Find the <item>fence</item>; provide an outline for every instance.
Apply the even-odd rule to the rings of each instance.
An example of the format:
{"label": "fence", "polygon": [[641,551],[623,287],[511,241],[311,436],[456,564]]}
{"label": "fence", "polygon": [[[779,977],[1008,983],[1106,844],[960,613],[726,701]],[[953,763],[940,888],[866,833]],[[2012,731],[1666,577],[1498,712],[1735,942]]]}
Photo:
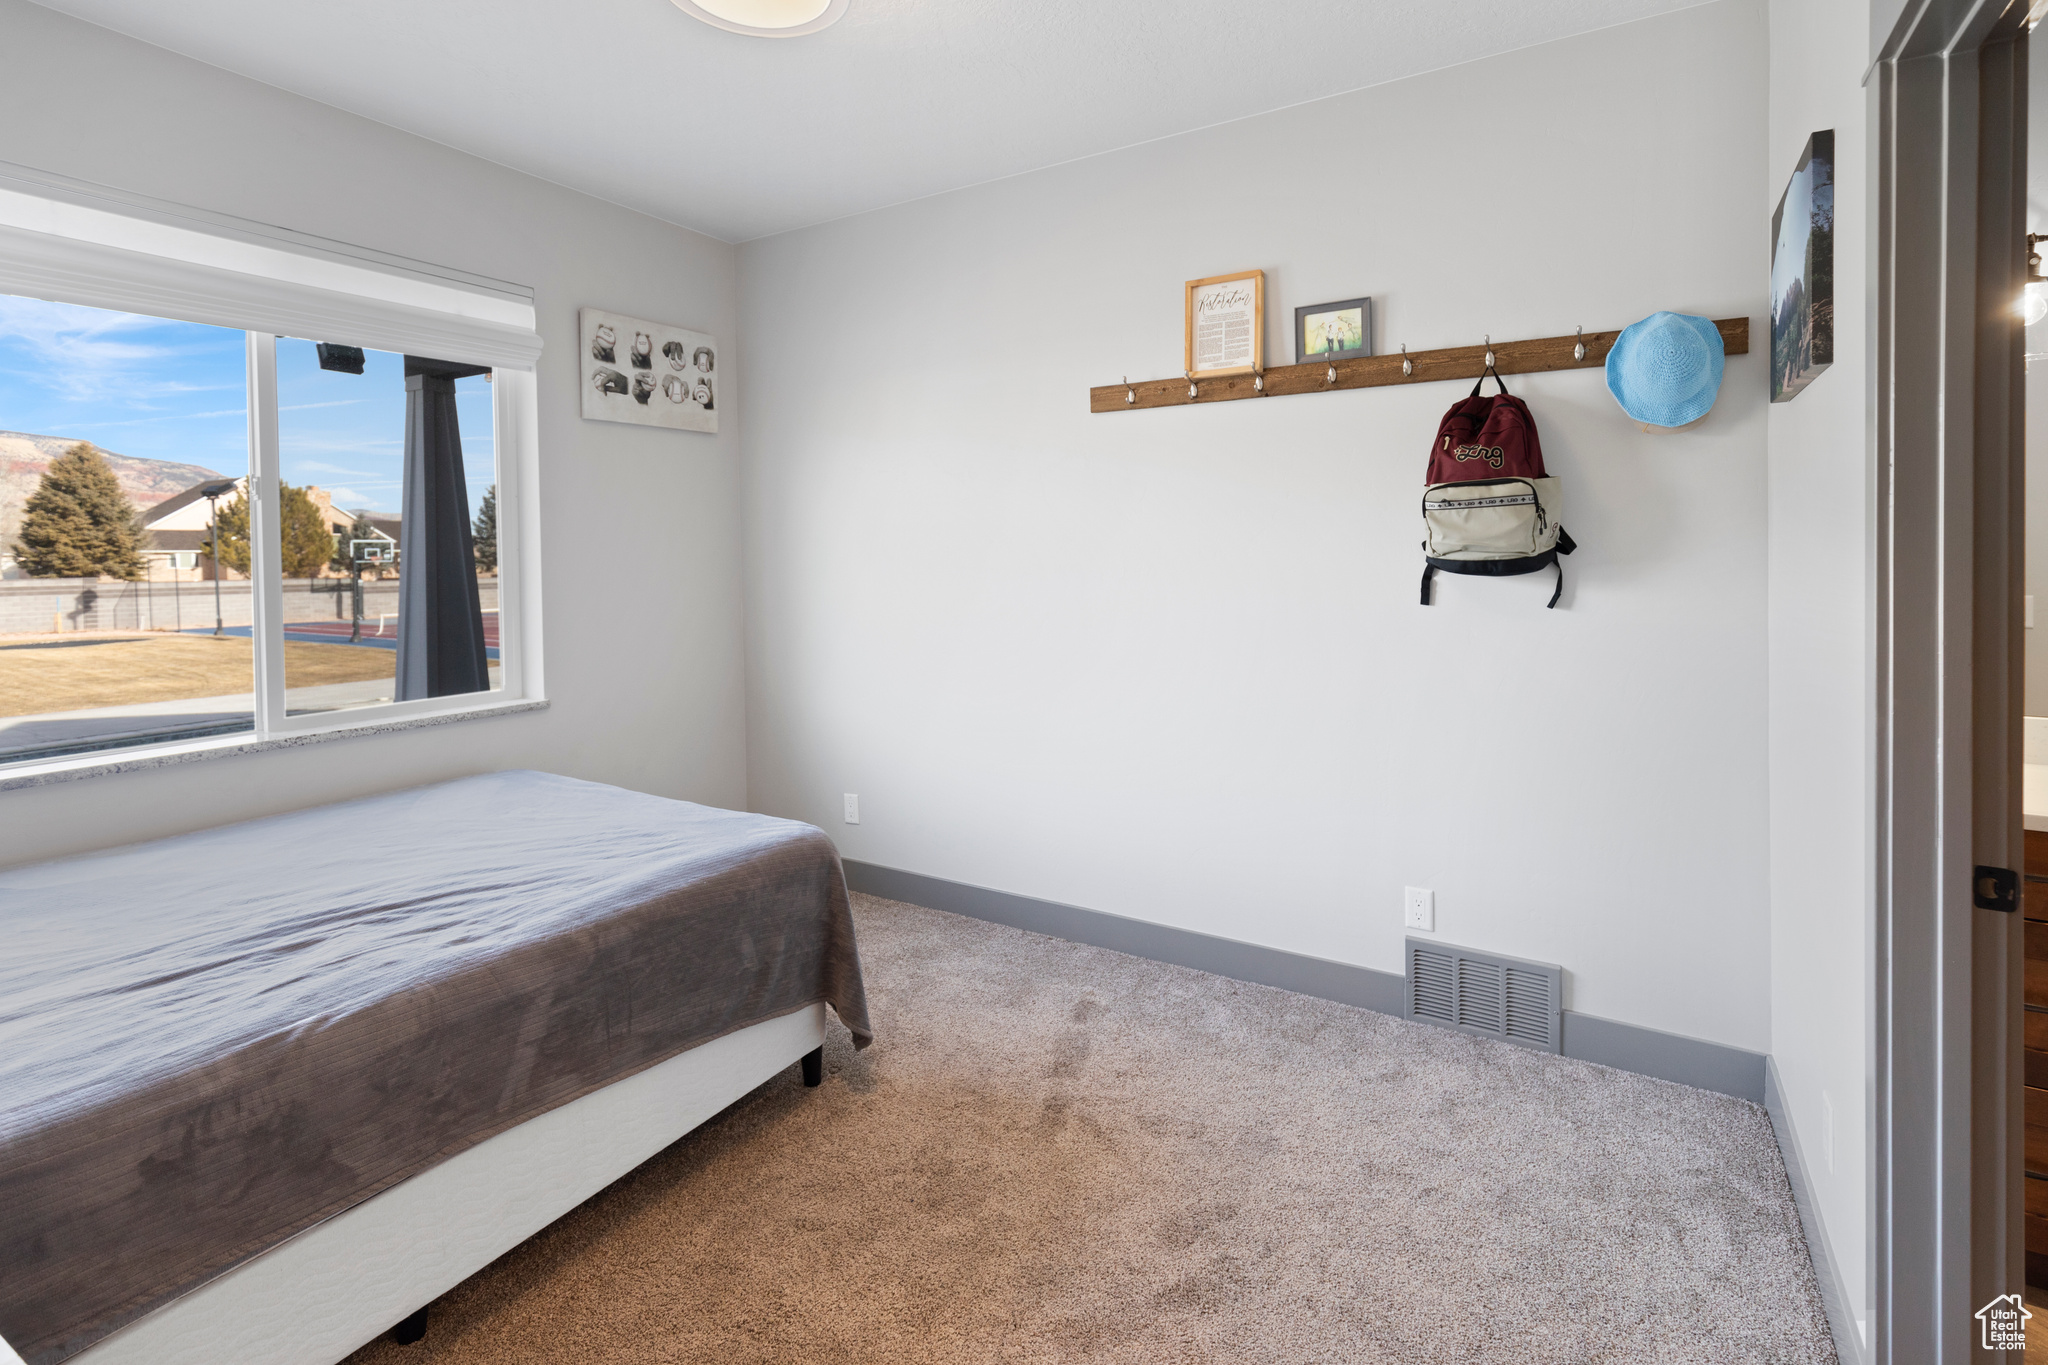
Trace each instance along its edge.
{"label": "fence", "polygon": [[[49,578],[0,581],[0,634],[44,634],[57,632],[170,631],[209,629],[216,623],[214,582],[126,581],[107,579]],[[347,579],[287,579],[283,588],[284,621],[305,622],[351,618]],[[220,620],[225,627],[248,627],[253,621],[252,584],[245,580],[229,580],[218,584]],[[367,621],[398,614],[399,580],[364,580],[364,613]],[[480,604],[488,611],[498,605],[497,579],[479,579]]]}

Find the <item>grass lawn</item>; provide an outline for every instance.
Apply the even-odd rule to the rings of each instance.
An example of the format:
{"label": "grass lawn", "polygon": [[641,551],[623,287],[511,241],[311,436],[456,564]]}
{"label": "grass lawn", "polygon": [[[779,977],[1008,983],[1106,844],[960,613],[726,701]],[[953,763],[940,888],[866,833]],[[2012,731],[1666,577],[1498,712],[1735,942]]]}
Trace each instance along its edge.
{"label": "grass lawn", "polygon": [[[76,635],[0,638],[0,717],[247,693],[253,691],[253,642],[248,638],[174,634],[143,635]],[[286,681],[291,688],[394,677],[396,651],[349,645],[285,641]]]}

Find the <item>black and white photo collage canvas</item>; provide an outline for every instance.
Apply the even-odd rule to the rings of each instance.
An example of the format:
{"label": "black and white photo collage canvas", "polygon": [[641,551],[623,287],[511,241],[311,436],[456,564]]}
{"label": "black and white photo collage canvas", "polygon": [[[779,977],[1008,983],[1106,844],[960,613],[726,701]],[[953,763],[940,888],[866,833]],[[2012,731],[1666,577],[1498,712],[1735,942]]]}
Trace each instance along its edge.
{"label": "black and white photo collage canvas", "polygon": [[716,343],[710,335],[591,308],[580,309],[583,417],[713,433],[718,430],[717,410],[720,380]]}

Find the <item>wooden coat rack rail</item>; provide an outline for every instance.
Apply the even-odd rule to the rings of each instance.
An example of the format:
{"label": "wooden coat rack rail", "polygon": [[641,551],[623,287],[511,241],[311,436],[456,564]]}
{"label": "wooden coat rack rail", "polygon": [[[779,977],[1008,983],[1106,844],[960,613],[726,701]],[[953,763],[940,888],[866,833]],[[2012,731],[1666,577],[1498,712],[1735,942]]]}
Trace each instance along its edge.
{"label": "wooden coat rack rail", "polygon": [[[1493,351],[1496,370],[1503,375],[1601,367],[1619,334],[1619,330],[1501,343],[1303,363],[1266,369],[1261,376],[1249,374],[1194,379],[1195,397],[1189,397],[1190,379],[1178,378],[1113,384],[1090,388],[1090,411],[1101,413],[1371,387],[1477,378],[1483,373],[1487,351]],[[1749,318],[1716,319],[1727,356],[1746,354],[1749,349]],[[1584,359],[1575,358],[1575,347],[1584,343]],[[1404,359],[1411,364],[1412,374],[1404,370]],[[1255,385],[1255,378],[1263,378],[1263,389]]]}

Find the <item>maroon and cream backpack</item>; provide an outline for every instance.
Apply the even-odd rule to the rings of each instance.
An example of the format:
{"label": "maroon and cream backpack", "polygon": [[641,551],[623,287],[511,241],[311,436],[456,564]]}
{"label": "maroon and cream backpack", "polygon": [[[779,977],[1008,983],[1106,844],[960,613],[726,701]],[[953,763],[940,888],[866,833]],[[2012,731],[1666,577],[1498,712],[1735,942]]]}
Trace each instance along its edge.
{"label": "maroon and cream backpack", "polygon": [[1468,397],[1455,404],[1444,416],[1430,454],[1423,502],[1425,566],[1421,587],[1421,604],[1429,605],[1435,572],[1498,576],[1521,575],[1554,566],[1559,579],[1548,605],[1554,608],[1561,595],[1563,578],[1560,558],[1577,548],[1560,523],[1561,481],[1546,475],[1536,425],[1525,401],[1509,394],[1497,371],[1489,369],[1499,389],[1494,396],[1482,396],[1484,374]]}

